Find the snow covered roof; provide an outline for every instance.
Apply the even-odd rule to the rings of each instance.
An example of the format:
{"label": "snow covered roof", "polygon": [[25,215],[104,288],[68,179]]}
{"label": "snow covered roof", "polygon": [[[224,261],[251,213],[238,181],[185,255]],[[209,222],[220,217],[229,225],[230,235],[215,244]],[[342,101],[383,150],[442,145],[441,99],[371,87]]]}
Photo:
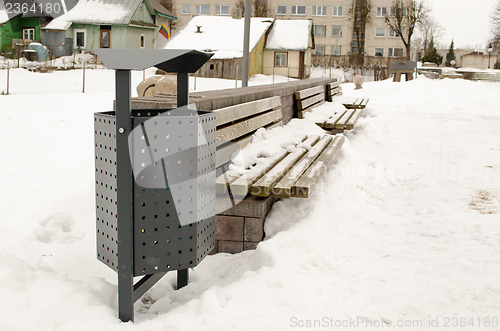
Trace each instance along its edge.
{"label": "snow covered roof", "polygon": [[142,1],[143,0],[80,0],[76,6],[65,14],[53,20],[43,28],[45,29],[58,30],[67,30],[72,23],[97,24],[129,24],[132,18]]}
{"label": "snow covered roof", "polygon": [[152,7],[159,15],[168,17],[169,18],[177,20],[177,19],[173,13],[169,10],[166,8],[156,0],[149,0],[149,2]]}
{"label": "snow covered roof", "polygon": [[2,0],[0,0],[0,24],[3,24],[9,21],[9,17],[8,16],[4,5],[4,1]]}
{"label": "snow covered roof", "polygon": [[284,49],[289,50],[307,50],[311,36],[312,20],[276,20],[270,33],[269,33],[265,48],[267,49],[278,50]]}
{"label": "snow covered roof", "polygon": [[[207,51],[215,53],[212,59],[221,59],[242,58],[243,54],[244,19],[234,19],[230,17],[206,16],[196,16],[189,21],[173,38],[171,38],[165,47],[167,49],[195,49],[201,51]],[[269,18],[262,18],[252,17],[251,21],[249,49],[252,50],[270,27],[275,19]],[[201,27],[201,33],[197,33],[197,26]]]}

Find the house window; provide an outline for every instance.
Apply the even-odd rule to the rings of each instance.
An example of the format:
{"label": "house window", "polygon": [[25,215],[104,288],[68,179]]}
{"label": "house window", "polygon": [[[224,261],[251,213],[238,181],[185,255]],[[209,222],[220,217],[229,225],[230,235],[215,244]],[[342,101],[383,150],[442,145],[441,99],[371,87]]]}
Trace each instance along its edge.
{"label": "house window", "polygon": [[33,28],[23,28],[22,31],[23,39],[28,40],[35,40],[35,29]]}
{"label": "house window", "polygon": [[[390,16],[392,17],[396,17],[396,11],[394,7],[391,7],[390,12]],[[402,11],[402,15],[404,18],[407,14],[407,8],[403,8]]]}
{"label": "house window", "polygon": [[229,15],[229,5],[216,5],[215,10],[215,14],[218,15]]}
{"label": "house window", "polygon": [[341,6],[334,6],[333,8],[333,12],[332,16],[338,17],[342,17],[343,15],[343,7]]}
{"label": "house window", "polygon": [[385,28],[376,28],[375,36],[378,37],[385,37]]}
{"label": "house window", "polygon": [[343,35],[341,33],[341,26],[332,26],[332,36],[339,36]]}
{"label": "house window", "polygon": [[287,7],[286,5],[278,5],[277,8],[277,15],[286,15]]}
{"label": "house window", "polygon": [[384,48],[375,48],[375,56],[383,57],[384,55]]}
{"label": "house window", "polygon": [[210,5],[196,5],[196,14],[199,15],[209,15],[210,13]]}
{"label": "house window", "polygon": [[331,49],[331,54],[335,56],[340,56],[341,54],[341,46],[337,45],[336,46],[332,46]]}
{"label": "house window", "polygon": [[316,45],[314,49],[312,51],[312,55],[325,55],[325,49],[324,45]]}
{"label": "house window", "polygon": [[190,5],[182,5],[182,14],[190,14]]}
{"label": "house window", "polygon": [[74,32],[74,48],[86,48],[86,30],[84,29],[75,29]]}
{"label": "house window", "polygon": [[[394,30],[390,28],[389,31],[389,36],[393,38],[400,38],[400,35],[394,31]],[[403,27],[402,29],[402,33],[405,34],[405,31]]]}
{"label": "house window", "polygon": [[306,10],[306,6],[300,5],[294,5],[296,6],[291,6],[291,15],[305,15]]}
{"label": "house window", "polygon": [[275,67],[287,67],[287,57],[288,53],[284,52],[275,52]]}
{"label": "house window", "polygon": [[386,17],[387,15],[387,7],[377,7],[377,15],[375,16],[380,17]]}
{"label": "house window", "polygon": [[145,36],[146,35],[142,34],[140,36],[140,48],[145,48]]}
{"label": "house window", "polygon": [[326,16],[327,10],[327,6],[312,6],[312,16]]}
{"label": "house window", "polygon": [[388,56],[391,57],[403,57],[404,52],[403,48],[388,48]]}
{"label": "house window", "polygon": [[314,35],[317,36],[326,36],[326,25],[314,25]]}
{"label": "house window", "polygon": [[215,64],[213,63],[212,62],[209,66],[209,70],[215,70]]}

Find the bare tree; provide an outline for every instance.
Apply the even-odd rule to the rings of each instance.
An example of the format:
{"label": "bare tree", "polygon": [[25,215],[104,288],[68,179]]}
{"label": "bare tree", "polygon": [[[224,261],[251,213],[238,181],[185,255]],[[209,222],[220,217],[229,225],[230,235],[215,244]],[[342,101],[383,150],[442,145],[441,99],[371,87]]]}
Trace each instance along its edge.
{"label": "bare tree", "polygon": [[422,38],[422,45],[424,53],[427,53],[429,44],[432,39],[435,43],[442,36],[443,32],[443,27],[433,18],[429,15],[425,15],[421,21],[417,25]]}
{"label": "bare tree", "polygon": [[[252,0],[252,10],[251,17],[272,17],[272,7],[268,4],[267,0]],[[235,8],[233,9],[232,16],[234,18],[241,18],[244,16],[245,4],[245,0],[237,0],[235,4]]]}
{"label": "bare tree", "polygon": [[355,0],[349,10],[348,17],[352,21],[353,25],[353,49],[355,49],[358,56],[358,62],[363,63],[362,59],[364,54],[364,45],[366,26],[370,23],[372,19],[371,14],[372,7],[371,0]]}
{"label": "bare tree", "polygon": [[406,58],[410,61],[411,39],[418,25],[427,15],[427,10],[422,1],[420,0],[394,0],[390,11],[385,19],[386,24],[394,31],[394,33],[400,37],[406,49]]}
{"label": "bare tree", "polygon": [[497,0],[497,2],[493,11],[491,18],[491,28],[492,38],[491,42],[493,47],[495,51],[500,51],[500,0]]}

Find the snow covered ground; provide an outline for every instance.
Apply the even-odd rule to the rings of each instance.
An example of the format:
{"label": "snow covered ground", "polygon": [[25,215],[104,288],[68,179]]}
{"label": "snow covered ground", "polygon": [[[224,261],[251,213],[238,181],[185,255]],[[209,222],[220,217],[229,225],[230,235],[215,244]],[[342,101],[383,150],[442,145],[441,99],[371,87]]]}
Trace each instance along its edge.
{"label": "snow covered ground", "polygon": [[[190,285],[175,292],[175,274],[168,275],[136,304],[136,324],[122,324],[117,319],[116,274],[96,260],[95,249],[93,138],[93,112],[111,109],[113,97],[113,73],[105,70],[88,70],[87,93],[81,94],[81,70],[42,74],[16,69],[11,72],[11,96],[0,96],[1,209],[0,234],[0,330],[282,330],[314,325],[327,329],[364,330],[386,329],[390,325],[399,330],[492,330],[500,328],[500,132],[499,84],[458,80],[429,80],[424,77],[405,83],[379,82],[365,84],[365,89],[354,91],[352,84],[344,84],[344,96],[369,96],[370,101],[363,117],[348,138],[334,166],[325,177],[319,190],[309,200],[293,199],[277,202],[266,222],[266,239],[256,250],[234,255],[220,254],[208,257],[192,272]],[[234,87],[234,81],[200,80],[196,83],[219,87]],[[5,89],[5,70],[0,70],[0,91]],[[332,104],[324,104],[317,112],[328,112]],[[142,78],[142,73],[134,73],[135,84]],[[307,127],[302,121],[294,121],[294,126]]]}

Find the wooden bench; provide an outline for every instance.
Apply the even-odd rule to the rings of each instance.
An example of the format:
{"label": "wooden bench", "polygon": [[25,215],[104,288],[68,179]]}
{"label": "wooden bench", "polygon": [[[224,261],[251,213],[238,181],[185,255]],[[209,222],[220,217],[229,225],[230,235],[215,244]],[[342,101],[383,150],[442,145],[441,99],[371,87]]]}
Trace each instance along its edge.
{"label": "wooden bench", "polygon": [[295,96],[297,107],[297,114],[298,118],[303,119],[305,112],[310,111],[313,107],[325,102],[325,86],[317,86],[310,88],[295,92]]}
{"label": "wooden bench", "polygon": [[366,106],[369,100],[369,98],[356,98],[355,100],[343,102],[343,105],[348,109],[364,109]]}
{"label": "wooden bench", "polygon": [[216,166],[218,167],[229,162],[232,156],[238,148],[242,149],[251,142],[252,136],[256,130],[262,127],[268,129],[282,125],[281,98],[277,96],[246,103],[239,104],[215,110],[216,116],[216,125],[217,129],[216,136],[216,144],[217,148],[216,157]]}
{"label": "wooden bench", "polygon": [[332,102],[334,96],[338,96],[342,95],[342,90],[341,86],[339,82],[333,82],[335,83],[330,83],[326,85],[326,99],[328,102]]}
{"label": "wooden bench", "polygon": [[[228,177],[225,173],[216,178],[216,190],[217,194],[243,197],[250,193],[257,197],[268,197],[285,198],[296,197],[307,198],[312,194],[315,184],[334,159],[346,138],[342,136],[325,136],[321,138],[316,135],[307,136],[305,133],[301,138],[302,143],[298,144],[293,152],[283,151],[277,155],[272,156],[266,164],[249,169],[244,175]],[[280,104],[280,97],[274,97],[215,110],[217,121],[217,144],[216,161],[217,167],[223,166],[230,161],[237,151],[250,143],[253,134],[259,127],[265,127],[269,129],[281,124],[281,109],[276,109]]]}

